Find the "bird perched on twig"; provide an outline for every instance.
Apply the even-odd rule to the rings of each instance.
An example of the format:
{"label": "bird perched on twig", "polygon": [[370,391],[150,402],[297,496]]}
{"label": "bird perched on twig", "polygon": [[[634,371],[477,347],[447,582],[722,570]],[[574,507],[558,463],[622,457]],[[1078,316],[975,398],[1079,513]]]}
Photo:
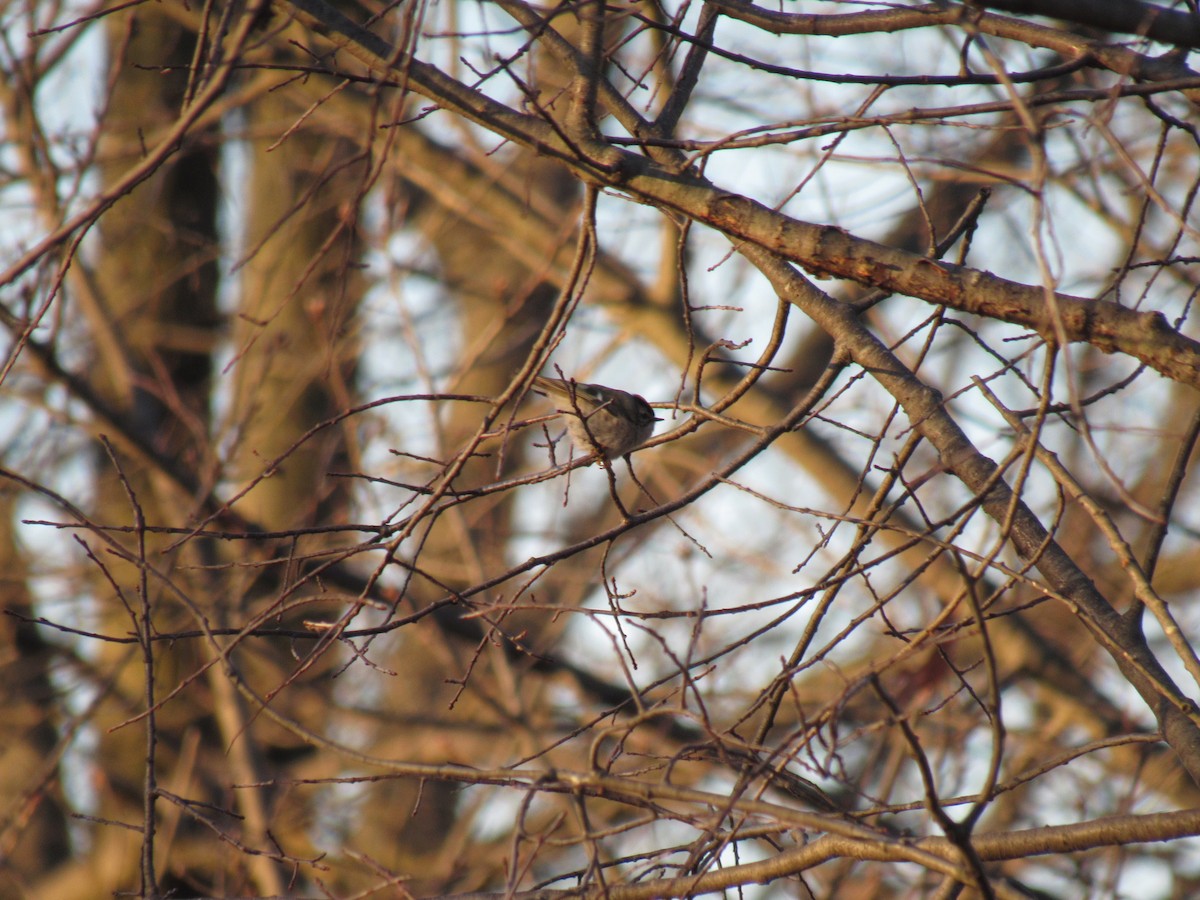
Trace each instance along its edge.
{"label": "bird perched on twig", "polygon": [[609,460],[627,455],[649,439],[653,433],[655,422],[659,421],[644,397],[606,386],[537,376],[533,383],[534,390],[545,395],[560,404],[559,410],[566,418],[567,427],[574,444],[582,450],[600,455]]}

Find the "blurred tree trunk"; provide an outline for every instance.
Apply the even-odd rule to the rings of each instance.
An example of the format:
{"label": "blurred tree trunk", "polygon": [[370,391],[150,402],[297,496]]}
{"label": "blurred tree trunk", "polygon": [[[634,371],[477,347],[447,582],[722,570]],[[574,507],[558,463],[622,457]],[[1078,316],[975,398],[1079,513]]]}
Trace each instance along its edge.
{"label": "blurred tree trunk", "polygon": [[[204,474],[211,458],[208,446],[211,357],[217,330],[216,284],[217,143],[212,132],[197,132],[153,176],[116,203],[101,222],[96,257],[97,331],[116,338],[104,351],[97,345],[93,376],[96,392],[122,416],[128,430],[160,457],[191,473]],[[101,823],[91,827],[92,853],[47,887],[43,896],[84,897],[137,889],[142,833],[122,826],[140,826],[143,820],[147,746],[145,718],[133,718],[146,707],[146,667],[136,649],[124,644],[102,644],[94,661],[98,690],[105,694],[97,713],[96,798]],[[185,100],[196,37],[161,7],[145,7],[132,16],[111,19],[106,31],[113,84],[100,144],[101,178],[115,181],[176,118]],[[222,803],[223,748],[214,740],[211,700],[202,681],[193,681],[182,695],[159,708],[156,776],[174,794],[209,803]],[[95,458],[95,518],[109,525],[134,524],[131,492],[150,523],[166,521],[197,503],[137,458],[120,453],[115,464],[98,447]],[[209,835],[190,816],[158,800],[161,890],[219,890],[224,862],[212,855]],[[93,582],[102,632],[121,636],[138,631],[143,612],[136,537],[113,535],[124,550],[124,559],[91,542],[105,573],[95,572]],[[200,562],[198,542],[165,554],[166,539],[148,535],[145,562],[170,576],[181,590],[206,606],[194,580],[178,566]],[[201,665],[206,648],[193,644],[155,647],[154,674],[159,689],[174,686]],[[193,618],[160,580],[145,581],[155,630],[194,626]]]}
{"label": "blurred tree trunk", "polygon": [[[349,482],[329,475],[348,470],[352,447],[342,426],[326,427],[302,442],[305,433],[356,403],[357,308],[365,285],[359,273],[362,247],[358,220],[370,173],[370,157],[357,143],[333,136],[333,129],[307,129],[285,137],[317,92],[266,93],[245,109],[249,160],[245,180],[236,188],[245,214],[245,244],[236,254],[244,261],[233,340],[233,398],[229,421],[233,437],[230,465],[239,491],[254,483],[234,508],[243,518],[274,532],[345,523]],[[258,542],[247,545],[261,565],[249,568],[236,565],[232,554],[227,576],[233,588],[221,613],[230,624],[259,618],[274,627],[299,628],[304,620],[336,618],[346,607],[312,600],[321,587],[310,578],[332,541],[320,534]],[[271,705],[275,713],[318,731],[328,721],[334,703],[329,675],[339,656],[333,651],[314,663],[290,640],[255,639],[241,643],[230,659],[258,697],[268,697],[286,684],[290,688]],[[262,759],[252,763],[256,782],[302,774],[332,776],[339,769],[303,769],[310,750],[297,736],[257,716],[231,691],[223,698],[230,710],[227,739],[235,742],[246,728],[259,737]],[[322,825],[321,795],[261,791],[259,840],[277,841],[290,853],[312,857],[311,830]]]}
{"label": "blurred tree trunk", "polygon": [[[431,166],[403,187],[409,223],[436,253],[442,290],[457,309],[456,333],[445,338],[461,351],[448,391],[494,397],[506,389],[527,357],[559,294],[553,282],[507,250],[502,232],[512,225],[499,220],[489,229],[461,206],[443,205],[417,185],[446,165],[444,160],[403,156],[411,141],[400,140],[397,170],[407,174],[414,166]],[[410,723],[407,746],[397,747],[391,736],[373,750],[381,756],[443,763],[502,764],[514,757],[512,718],[523,710],[521,699],[513,695],[502,642],[481,647],[441,628],[444,618],[430,619],[400,632],[387,666],[397,672],[381,701],[385,719]],[[485,884],[502,869],[503,853],[464,853],[469,834],[456,826],[463,803],[461,788],[451,783],[397,779],[376,787],[365,805],[351,844],[392,873],[418,876],[407,885],[417,895]],[[513,534],[513,496],[506,493],[495,501],[448,512],[414,540],[421,546],[421,569],[432,578],[415,575],[408,584],[403,611],[417,609],[503,568]],[[564,169],[520,150],[492,163],[502,169],[501,181],[527,191],[534,205],[552,204],[568,219],[577,194]],[[500,441],[492,440],[480,447],[487,454],[470,460],[453,485],[457,491],[480,486],[520,470],[524,461],[523,441],[508,442],[499,472]],[[477,404],[448,404],[437,433],[440,460],[452,460],[477,430],[482,408]],[[460,685],[476,664],[483,675]],[[464,187],[449,183],[449,192],[465,193]],[[521,627],[499,615],[515,633]],[[468,614],[470,608],[460,608],[450,615]]]}
{"label": "blurred tree trunk", "polygon": [[[39,626],[8,615],[0,615],[0,708],[5,712],[0,718],[0,858],[0,897],[25,897],[29,887],[69,857],[70,845],[58,763],[59,737],[51,711],[61,707],[50,675],[57,653],[43,640]],[[0,591],[0,609],[26,618],[35,615],[28,583],[31,572],[18,545],[14,525],[16,518],[15,491],[0,487]]]}

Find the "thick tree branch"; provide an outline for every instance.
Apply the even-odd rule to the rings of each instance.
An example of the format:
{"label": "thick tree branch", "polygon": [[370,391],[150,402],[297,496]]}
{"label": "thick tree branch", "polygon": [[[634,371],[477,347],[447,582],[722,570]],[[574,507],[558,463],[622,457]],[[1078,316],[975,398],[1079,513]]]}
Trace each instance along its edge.
{"label": "thick tree branch", "polygon": [[1104,30],[1142,36],[1170,45],[1193,48],[1200,47],[1200,18],[1195,13],[1169,9],[1137,0],[1100,0],[1096,2],[1081,3],[1076,0],[978,0],[979,5],[1020,13],[1048,17]]}
{"label": "thick tree branch", "polygon": [[1013,544],[1024,559],[1034,564],[1051,588],[1067,602],[1154,713],[1168,741],[1195,782],[1200,785],[1200,730],[1195,723],[1196,703],[1178,689],[1141,634],[1126,627],[1119,614],[1023,501],[1015,496],[998,471],[996,464],[977,450],[946,409],[941,396],[914,376],[900,360],[845,307],[815,288],[778,257],[757,245],[743,246],[740,251],[762,271],[782,298],[794,303],[822,327],[899,402],[911,422],[938,451],[943,466],[976,495],[991,518],[1007,528]]}
{"label": "thick tree branch", "polygon": [[1200,344],[1172,329],[1159,312],[1139,312],[1113,303],[1077,297],[1007,280],[980,270],[934,262],[922,256],[854,236],[843,229],[796,220],[750,198],[727,192],[691,171],[670,171],[641,156],[598,141],[581,141],[572,148],[542,119],[515,111],[418,60],[403,58],[387,43],[318,0],[276,0],[284,8],[380,73],[406,74],[414,91],[522,146],[558,158],[586,182],[598,182],[631,195],[637,201],[702,222],[738,240],[749,241],[796,262],[812,273],[841,278],[1032,329],[1048,339],[1088,343],[1107,353],[1120,352],[1139,360],[1167,377],[1200,388]]}

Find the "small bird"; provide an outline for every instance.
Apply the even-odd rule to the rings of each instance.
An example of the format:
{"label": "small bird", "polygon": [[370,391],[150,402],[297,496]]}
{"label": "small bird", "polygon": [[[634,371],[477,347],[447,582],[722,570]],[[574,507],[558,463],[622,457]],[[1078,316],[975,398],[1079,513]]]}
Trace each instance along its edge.
{"label": "small bird", "polygon": [[568,430],[575,445],[582,450],[598,453],[609,460],[627,455],[650,438],[658,419],[645,399],[638,395],[596,384],[581,383],[537,376],[533,383],[534,389],[561,404],[559,412],[565,415]]}

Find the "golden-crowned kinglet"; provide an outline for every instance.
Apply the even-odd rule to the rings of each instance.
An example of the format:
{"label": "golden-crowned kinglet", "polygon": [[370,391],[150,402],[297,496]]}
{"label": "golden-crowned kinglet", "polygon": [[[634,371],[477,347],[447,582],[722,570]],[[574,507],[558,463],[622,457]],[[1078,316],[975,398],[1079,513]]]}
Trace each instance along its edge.
{"label": "golden-crowned kinglet", "polygon": [[560,404],[559,410],[566,418],[566,423],[573,442],[580,450],[598,453],[609,459],[625,456],[649,439],[658,419],[645,399],[638,395],[596,384],[581,383],[536,376],[533,385],[534,389]]}

